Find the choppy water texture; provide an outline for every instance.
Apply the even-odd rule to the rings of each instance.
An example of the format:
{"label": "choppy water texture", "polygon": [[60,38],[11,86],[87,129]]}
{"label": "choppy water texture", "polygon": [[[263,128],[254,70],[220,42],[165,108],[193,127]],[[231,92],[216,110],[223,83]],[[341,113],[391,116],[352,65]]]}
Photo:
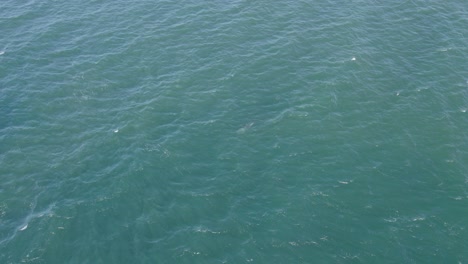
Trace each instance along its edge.
{"label": "choppy water texture", "polygon": [[468,5],[465,0],[427,1],[340,0],[336,1],[201,1],[2,0],[0,10],[0,263],[457,263],[468,263]]}

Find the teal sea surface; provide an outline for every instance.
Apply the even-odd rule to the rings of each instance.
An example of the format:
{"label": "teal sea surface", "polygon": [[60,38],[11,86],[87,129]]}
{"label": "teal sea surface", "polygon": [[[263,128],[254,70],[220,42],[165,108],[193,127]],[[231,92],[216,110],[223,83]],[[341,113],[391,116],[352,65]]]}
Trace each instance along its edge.
{"label": "teal sea surface", "polygon": [[0,263],[78,263],[399,263],[468,263],[468,2],[464,0],[340,0],[260,1],[232,0],[130,1],[114,0],[1,0],[0,5]]}

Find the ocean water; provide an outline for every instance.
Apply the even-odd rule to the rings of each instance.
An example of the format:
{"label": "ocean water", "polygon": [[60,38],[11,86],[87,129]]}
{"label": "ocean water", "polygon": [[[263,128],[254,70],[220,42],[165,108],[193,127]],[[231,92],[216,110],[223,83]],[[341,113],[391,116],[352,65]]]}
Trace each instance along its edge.
{"label": "ocean water", "polygon": [[12,0],[0,1],[0,263],[404,263],[468,263],[468,3],[464,0],[437,1],[433,0],[391,1],[376,0],[298,1],[208,1]]}

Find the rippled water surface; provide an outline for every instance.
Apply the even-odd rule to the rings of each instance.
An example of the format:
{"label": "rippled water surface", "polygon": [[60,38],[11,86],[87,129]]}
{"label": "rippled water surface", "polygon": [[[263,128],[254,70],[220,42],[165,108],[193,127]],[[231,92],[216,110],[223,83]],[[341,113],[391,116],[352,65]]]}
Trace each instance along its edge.
{"label": "rippled water surface", "polygon": [[400,1],[360,0],[316,1],[201,1],[3,0],[0,4],[0,263],[468,263],[468,5],[465,0],[441,1],[430,0]]}

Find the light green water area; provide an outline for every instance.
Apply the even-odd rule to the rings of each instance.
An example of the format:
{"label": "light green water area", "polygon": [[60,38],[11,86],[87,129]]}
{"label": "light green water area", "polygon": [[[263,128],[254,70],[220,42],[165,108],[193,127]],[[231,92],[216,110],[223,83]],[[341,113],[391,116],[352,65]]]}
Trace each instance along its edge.
{"label": "light green water area", "polygon": [[244,0],[121,1],[98,0],[1,0],[0,5],[0,263],[236,263],[468,263],[468,1],[413,0],[409,1],[353,0],[248,1]]}

